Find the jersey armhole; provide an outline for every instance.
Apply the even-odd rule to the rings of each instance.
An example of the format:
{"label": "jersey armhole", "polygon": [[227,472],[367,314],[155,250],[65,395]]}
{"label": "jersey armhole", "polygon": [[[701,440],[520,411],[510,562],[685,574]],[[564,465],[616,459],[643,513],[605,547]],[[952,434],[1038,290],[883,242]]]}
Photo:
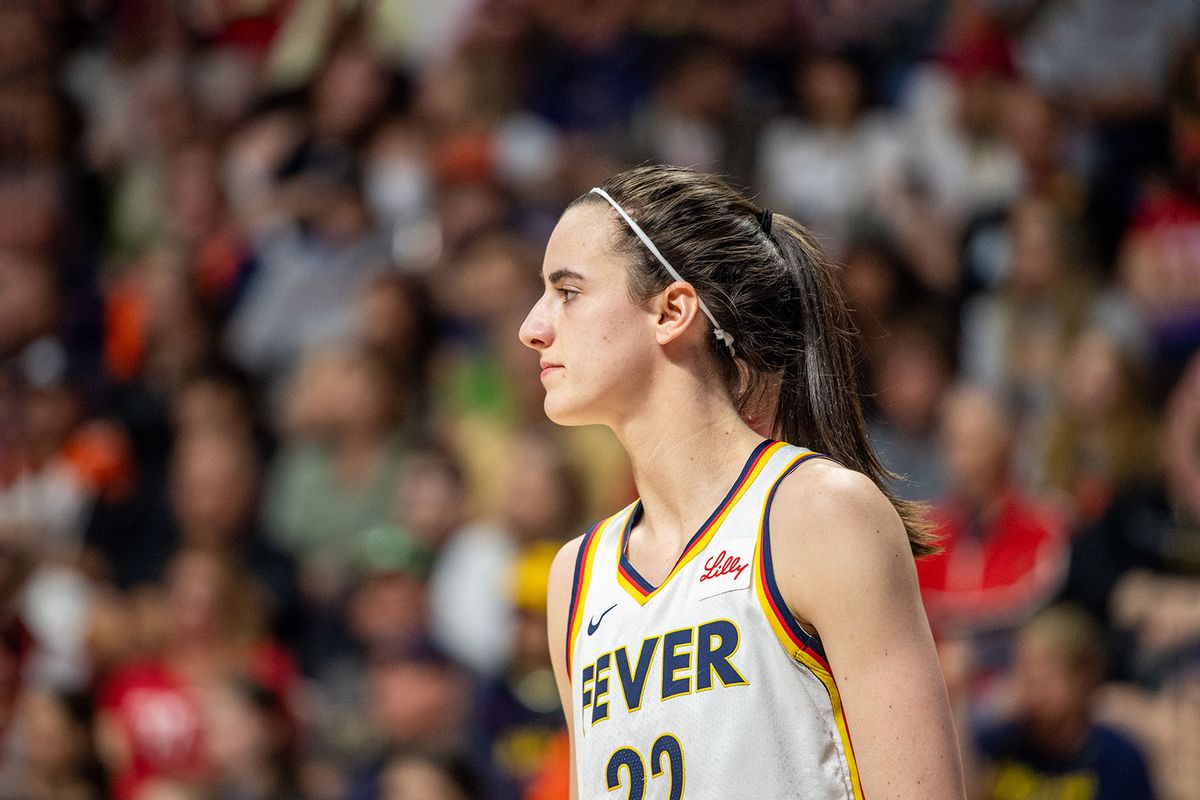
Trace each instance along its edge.
{"label": "jersey armhole", "polygon": [[777,490],[784,479],[803,463],[813,458],[830,458],[822,454],[810,451],[796,456],[773,482],[766,494],[759,526],[754,565],[754,588],[762,609],[781,644],[792,658],[803,663],[811,669],[823,671],[826,675],[830,675],[830,668],[822,645],[818,637],[804,630],[790,610],[775,579],[770,540],[770,512]]}
{"label": "jersey armhole", "polygon": [[573,574],[565,645],[566,649],[566,665],[568,680],[571,676],[573,651],[583,613],[584,601],[590,581],[596,546],[600,538],[599,534],[607,520],[602,520],[594,525],[584,536],[580,543]]}

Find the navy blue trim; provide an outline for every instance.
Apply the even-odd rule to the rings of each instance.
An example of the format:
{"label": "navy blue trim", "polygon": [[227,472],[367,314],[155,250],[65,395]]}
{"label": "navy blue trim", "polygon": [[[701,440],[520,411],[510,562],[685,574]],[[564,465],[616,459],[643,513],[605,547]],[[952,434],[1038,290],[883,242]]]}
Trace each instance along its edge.
{"label": "navy blue trim", "polygon": [[584,557],[592,537],[596,535],[604,523],[602,522],[596,524],[582,537],[577,555],[572,584],[572,588],[568,610],[568,616],[566,632],[566,664],[571,665],[571,655],[572,633],[571,626],[575,616],[576,608],[576,602],[582,602],[582,598],[578,598],[582,576]]}
{"label": "navy blue trim", "polygon": [[775,481],[769,491],[764,507],[761,527],[762,539],[763,579],[766,587],[783,618],[783,622],[796,637],[827,662],[828,660],[819,639],[803,629],[791,613],[775,580],[770,544],[770,512],[777,490],[784,479],[795,469],[812,458],[826,457],[818,453],[811,453],[800,458],[786,469]]}
{"label": "navy blue trim", "polygon": [[[767,439],[758,444],[747,458],[738,476],[725,495],[705,521],[690,538],[667,575],[670,575],[695,542],[700,538],[730,500],[745,479],[760,454],[767,448],[776,443],[774,440]],[[639,498],[630,514],[620,542],[620,563],[629,577],[635,580],[647,593],[655,591],[657,588],[639,574],[627,557],[627,549],[630,531],[642,513],[642,502]]]}

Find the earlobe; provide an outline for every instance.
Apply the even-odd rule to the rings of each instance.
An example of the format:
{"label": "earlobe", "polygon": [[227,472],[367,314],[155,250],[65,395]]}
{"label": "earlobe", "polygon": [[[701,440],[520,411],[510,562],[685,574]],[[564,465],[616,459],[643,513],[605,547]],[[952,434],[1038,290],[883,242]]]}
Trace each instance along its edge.
{"label": "earlobe", "polygon": [[688,330],[698,311],[697,296],[694,287],[684,282],[676,281],[667,287],[658,297],[656,309],[658,313],[656,328],[656,337],[659,345],[665,345],[678,339]]}

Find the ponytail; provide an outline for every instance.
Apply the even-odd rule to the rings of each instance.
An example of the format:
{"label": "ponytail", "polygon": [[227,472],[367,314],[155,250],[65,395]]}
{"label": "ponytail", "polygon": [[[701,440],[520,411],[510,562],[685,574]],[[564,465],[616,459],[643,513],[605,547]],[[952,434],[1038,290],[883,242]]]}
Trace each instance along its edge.
{"label": "ponytail", "polygon": [[886,481],[896,476],[883,466],[870,443],[855,368],[856,332],[836,282],[834,269],[810,234],[794,219],[775,213],[771,237],[794,280],[793,321],[800,343],[784,363],[774,422],[774,438],[800,443],[870,477],[893,505],[905,525],[913,555],[919,557],[938,552],[936,541],[924,516],[924,505],[896,497]]}

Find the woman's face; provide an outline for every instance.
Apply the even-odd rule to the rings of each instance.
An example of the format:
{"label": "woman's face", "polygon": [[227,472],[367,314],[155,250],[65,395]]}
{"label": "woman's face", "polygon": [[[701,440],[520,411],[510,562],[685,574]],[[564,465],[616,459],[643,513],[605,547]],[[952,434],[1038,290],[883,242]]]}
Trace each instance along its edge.
{"label": "woman's face", "polygon": [[657,316],[653,310],[640,308],[630,299],[627,289],[627,258],[615,252],[610,245],[618,221],[612,211],[593,203],[570,208],[559,221],[548,242],[542,272],[545,291],[530,311],[520,329],[521,342],[540,353],[541,380],[546,392],[544,408],[548,418],[561,425],[610,424],[617,422],[647,393],[651,360],[658,348],[653,330]]}

